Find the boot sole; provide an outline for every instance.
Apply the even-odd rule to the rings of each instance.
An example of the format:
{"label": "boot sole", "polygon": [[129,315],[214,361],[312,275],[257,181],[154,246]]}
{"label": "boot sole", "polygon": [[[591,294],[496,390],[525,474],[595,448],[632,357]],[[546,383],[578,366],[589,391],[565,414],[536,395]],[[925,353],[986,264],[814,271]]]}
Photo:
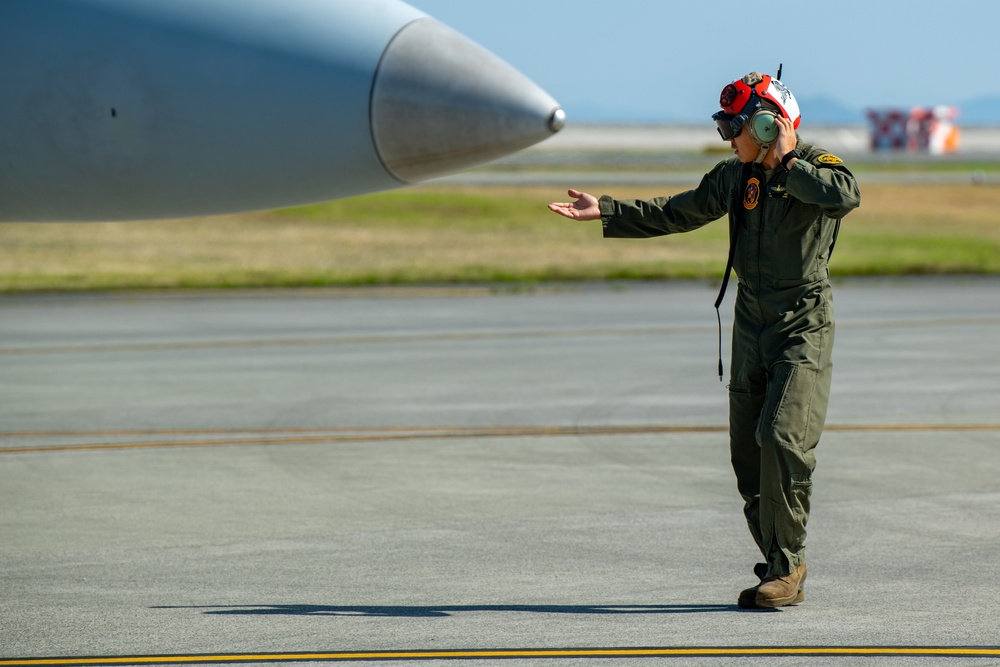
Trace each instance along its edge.
{"label": "boot sole", "polygon": [[804,590],[799,589],[794,596],[769,600],[762,600],[758,597],[755,601],[755,604],[760,608],[775,608],[797,604],[805,600]]}

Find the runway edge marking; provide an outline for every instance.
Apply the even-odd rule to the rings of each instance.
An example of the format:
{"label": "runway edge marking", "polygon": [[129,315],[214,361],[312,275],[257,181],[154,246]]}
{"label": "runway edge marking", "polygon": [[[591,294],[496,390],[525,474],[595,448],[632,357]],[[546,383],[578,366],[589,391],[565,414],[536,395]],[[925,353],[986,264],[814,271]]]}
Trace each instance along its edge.
{"label": "runway edge marking", "polygon": [[[268,437],[255,437],[165,440],[0,447],[0,455],[61,452],[188,447],[249,446],[349,443],[416,440],[494,438],[635,435],[659,435],[727,432],[727,427],[719,425],[677,425],[624,425],[620,426],[587,426],[431,427],[368,429],[290,429],[286,431],[242,429],[149,431],[149,435],[226,435],[230,433],[268,433]],[[1000,431],[1000,424],[949,424],[885,425],[827,425],[826,432],[935,432],[944,431],[969,432]],[[142,435],[137,431],[96,431],[89,433],[78,431],[66,431],[61,437],[110,437],[114,435]],[[52,431],[0,432],[0,438],[60,437],[60,433]],[[321,435],[304,435],[317,432]]]}
{"label": "runway edge marking", "polygon": [[158,665],[224,663],[325,661],[330,662],[387,660],[400,661],[442,659],[462,660],[535,658],[700,657],[769,657],[808,656],[846,657],[877,656],[937,657],[1000,657],[1000,647],[867,646],[847,647],[815,646],[794,647],[697,647],[544,649],[489,649],[327,652],[198,654],[130,656],[109,656],[0,659],[0,667],[35,667],[77,665]]}

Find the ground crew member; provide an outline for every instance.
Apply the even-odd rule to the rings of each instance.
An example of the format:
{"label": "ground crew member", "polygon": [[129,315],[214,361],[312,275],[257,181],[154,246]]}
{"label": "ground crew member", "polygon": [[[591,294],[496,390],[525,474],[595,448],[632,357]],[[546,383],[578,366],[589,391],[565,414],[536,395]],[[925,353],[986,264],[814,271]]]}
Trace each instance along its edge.
{"label": "ground crew member", "polygon": [[[549,204],[550,210],[575,220],[602,220],[605,238],[639,238],[691,231],[728,214],[730,229],[730,264],[738,277],[729,390],[731,458],[749,529],[766,562],[753,568],[761,583],[740,593],[738,603],[743,608],[778,607],[802,602],[806,576],[805,541],[816,447],[824,425],[830,389],[834,317],[828,265],[842,218],[860,204],[860,192],[854,177],[839,157],[801,142],[796,132],[801,117],[794,96],[778,79],[754,72],[724,87],[720,99],[721,110],[712,116],[724,141],[729,141],[736,155],[716,165],[692,191],[646,201],[617,199],[568,190],[574,202]],[[727,266],[720,302],[730,273]]]}

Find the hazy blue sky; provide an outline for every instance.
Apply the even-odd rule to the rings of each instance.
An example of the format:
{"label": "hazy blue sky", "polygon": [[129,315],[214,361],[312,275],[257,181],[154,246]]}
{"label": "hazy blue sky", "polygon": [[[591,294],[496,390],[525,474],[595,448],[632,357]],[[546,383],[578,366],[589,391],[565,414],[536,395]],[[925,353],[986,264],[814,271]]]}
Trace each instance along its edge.
{"label": "hazy blue sky", "polygon": [[1000,97],[1000,68],[997,53],[1000,0],[958,0],[930,3],[865,0],[810,1],[790,3],[713,1],[623,0],[408,0],[411,4],[469,36],[532,78],[563,105],[571,119],[702,121],[714,111],[720,89],[731,80],[753,70],[774,74],[780,61],[784,64],[783,79],[798,99],[828,97],[859,111],[871,106],[954,104],[985,97]]}

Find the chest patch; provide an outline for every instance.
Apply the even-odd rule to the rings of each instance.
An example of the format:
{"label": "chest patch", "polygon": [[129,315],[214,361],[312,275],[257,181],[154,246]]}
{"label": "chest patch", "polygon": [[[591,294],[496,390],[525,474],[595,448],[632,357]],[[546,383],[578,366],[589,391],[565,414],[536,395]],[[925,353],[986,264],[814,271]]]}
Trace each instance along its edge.
{"label": "chest patch", "polygon": [[779,184],[769,184],[767,188],[767,196],[771,198],[780,198],[784,199],[789,197],[786,186]]}
{"label": "chest patch", "polygon": [[756,178],[750,178],[747,183],[744,193],[743,205],[746,210],[752,210],[757,206],[760,195],[760,181]]}
{"label": "chest patch", "polygon": [[843,160],[836,156],[828,153],[816,157],[814,161],[819,164],[828,165],[839,165],[843,164]]}

